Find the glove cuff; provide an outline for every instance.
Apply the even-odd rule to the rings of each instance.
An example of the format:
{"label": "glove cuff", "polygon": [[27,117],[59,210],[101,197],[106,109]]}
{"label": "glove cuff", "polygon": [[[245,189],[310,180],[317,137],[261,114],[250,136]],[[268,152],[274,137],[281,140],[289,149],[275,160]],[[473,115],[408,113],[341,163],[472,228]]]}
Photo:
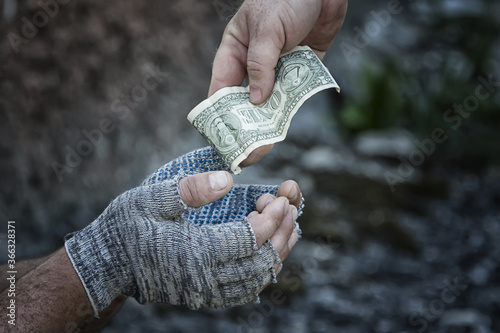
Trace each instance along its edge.
{"label": "glove cuff", "polygon": [[109,246],[115,247],[120,245],[107,242],[104,239],[111,236],[105,233],[98,234],[104,230],[96,231],[92,229],[97,225],[96,221],[81,231],[75,233],[69,234],[65,237],[65,248],[69,258],[86,292],[93,309],[95,317],[99,318],[99,313],[108,307],[115,298],[123,294],[132,296],[137,292],[132,290],[124,290],[123,286],[133,286],[133,283],[126,283],[132,274],[126,274],[126,270],[128,265],[124,263],[125,258],[117,258],[111,253],[124,253],[122,249],[110,249]]}

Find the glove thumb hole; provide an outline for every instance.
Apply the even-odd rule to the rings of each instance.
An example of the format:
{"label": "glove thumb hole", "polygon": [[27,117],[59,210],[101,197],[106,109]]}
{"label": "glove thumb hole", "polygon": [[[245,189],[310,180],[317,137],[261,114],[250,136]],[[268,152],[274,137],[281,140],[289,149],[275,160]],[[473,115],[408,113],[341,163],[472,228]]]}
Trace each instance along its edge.
{"label": "glove thumb hole", "polygon": [[175,218],[188,209],[179,195],[179,181],[175,179],[154,184],[142,186],[130,191],[131,196],[130,199],[136,202],[141,210],[148,213],[152,218],[160,220]]}
{"label": "glove thumb hole", "polygon": [[179,192],[182,199],[185,204],[190,207],[200,207],[216,201],[228,193],[232,187],[233,183],[232,175],[225,171],[217,171],[213,172],[208,172],[194,175],[184,178],[179,181]]}

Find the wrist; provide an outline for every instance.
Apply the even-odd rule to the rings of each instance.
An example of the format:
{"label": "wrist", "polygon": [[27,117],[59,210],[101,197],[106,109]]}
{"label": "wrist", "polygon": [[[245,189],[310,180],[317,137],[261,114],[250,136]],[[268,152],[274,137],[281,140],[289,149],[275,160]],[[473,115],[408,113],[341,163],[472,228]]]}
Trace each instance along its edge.
{"label": "wrist", "polygon": [[65,246],[66,252],[85,290],[94,312],[94,316],[99,317],[99,313],[105,309],[118,297],[122,295],[132,296],[135,292],[130,286],[133,286],[128,261],[124,253],[124,249],[119,248],[121,242],[111,242],[114,236],[110,235],[110,231],[103,228],[99,228],[100,222],[98,219],[85,228],[66,239]]}

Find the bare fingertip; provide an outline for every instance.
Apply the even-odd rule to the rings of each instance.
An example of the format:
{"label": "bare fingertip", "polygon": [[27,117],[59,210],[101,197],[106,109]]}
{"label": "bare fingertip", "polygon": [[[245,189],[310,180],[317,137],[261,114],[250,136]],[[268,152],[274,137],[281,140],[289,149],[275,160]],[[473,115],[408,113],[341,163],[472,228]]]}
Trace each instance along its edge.
{"label": "bare fingertip", "polygon": [[266,207],[273,202],[276,198],[274,195],[267,193],[265,194],[263,194],[257,201],[256,205],[256,209],[258,212],[262,212],[265,208]]}
{"label": "bare fingertip", "polygon": [[278,191],[278,195],[281,196],[285,196],[291,200],[291,201],[295,201],[296,199],[300,197],[300,190],[298,185],[295,181],[291,180],[287,180],[281,184],[279,189]]}
{"label": "bare fingertip", "polygon": [[260,88],[256,87],[250,87],[250,99],[251,103],[255,104],[259,104],[262,103],[262,92]]}
{"label": "bare fingertip", "polygon": [[225,190],[228,186],[231,180],[231,176],[228,172],[224,171],[217,171],[217,172],[210,173],[208,177],[210,186],[213,191],[218,191]]}
{"label": "bare fingertip", "polygon": [[283,214],[285,215],[287,214],[289,210],[289,206],[290,204],[288,198],[284,198],[283,207]]}
{"label": "bare fingertip", "polygon": [[247,217],[249,220],[253,218],[255,216],[259,214],[257,211],[252,211]]}
{"label": "bare fingertip", "polygon": [[298,208],[293,205],[290,205],[291,209],[292,218],[294,222],[296,221],[298,212],[297,209]]}

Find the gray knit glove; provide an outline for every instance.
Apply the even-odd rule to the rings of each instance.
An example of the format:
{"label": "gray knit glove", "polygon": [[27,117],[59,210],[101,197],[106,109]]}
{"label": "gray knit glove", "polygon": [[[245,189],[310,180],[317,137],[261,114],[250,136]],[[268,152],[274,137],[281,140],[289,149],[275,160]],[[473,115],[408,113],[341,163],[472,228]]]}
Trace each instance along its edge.
{"label": "gray knit glove", "polygon": [[201,306],[222,307],[236,306],[252,301],[258,301],[257,291],[275,279],[274,264],[281,264],[278,255],[269,240],[258,250],[254,233],[246,216],[254,210],[257,199],[264,193],[276,194],[278,186],[235,185],[225,197],[199,209],[189,208],[183,203],[178,190],[178,182],[182,177],[197,173],[218,170],[228,170],[227,166],[210,147],[184,155],[160,168],[139,187],[128,191],[117,197],[95,221],[82,230],[68,236],[65,244],[67,253],[86,291],[96,316],[110,304],[119,295],[131,296],[141,303],[158,303],[185,304],[193,310]]}

